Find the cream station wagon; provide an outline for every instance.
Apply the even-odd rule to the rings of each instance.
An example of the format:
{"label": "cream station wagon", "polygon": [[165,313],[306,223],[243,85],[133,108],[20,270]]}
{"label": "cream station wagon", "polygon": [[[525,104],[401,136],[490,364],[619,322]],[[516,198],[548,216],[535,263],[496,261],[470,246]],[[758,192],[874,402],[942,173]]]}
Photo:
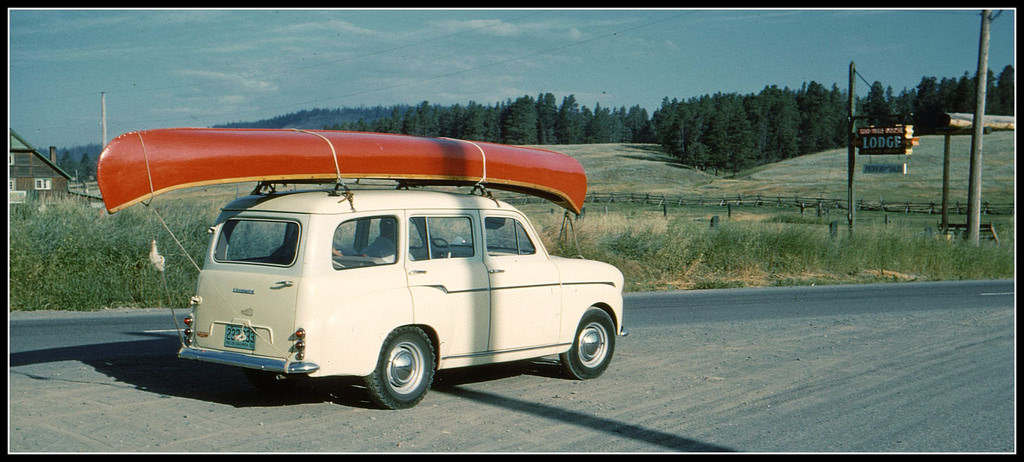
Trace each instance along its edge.
{"label": "cream station wagon", "polygon": [[256,386],[276,386],[298,376],[361,376],[374,403],[392,409],[413,407],[424,397],[437,370],[557,355],[569,377],[586,380],[603,374],[613,355],[616,336],[624,335],[622,298],[623,276],[615,267],[599,262],[550,256],[525,215],[507,203],[476,195],[420,190],[359,190],[348,200],[328,190],[244,196],[226,206],[211,229],[212,237],[186,322],[185,341],[178,357],[241,367]]}

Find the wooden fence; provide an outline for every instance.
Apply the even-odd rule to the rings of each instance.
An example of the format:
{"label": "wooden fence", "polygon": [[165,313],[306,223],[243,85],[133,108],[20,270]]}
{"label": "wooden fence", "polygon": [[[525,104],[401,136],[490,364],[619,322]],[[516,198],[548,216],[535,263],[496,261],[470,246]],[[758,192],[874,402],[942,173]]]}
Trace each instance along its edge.
{"label": "wooden fence", "polygon": [[[591,192],[586,195],[585,203],[619,203],[662,206],[753,207],[797,208],[803,212],[826,213],[833,209],[846,210],[847,199],[788,196],[740,195],[719,197],[670,195],[658,193]],[[933,202],[887,201],[866,201],[856,200],[857,210],[905,213],[941,214],[941,204]],[[1012,215],[1014,211],[1014,202],[996,203],[983,201],[981,213],[985,215]],[[512,204],[546,203],[546,200],[529,195],[512,193],[502,193],[501,198]],[[76,194],[98,200],[98,187],[93,182],[91,187],[68,188]],[[949,205],[948,214],[953,215],[963,215],[967,213],[967,204],[957,201]]]}
{"label": "wooden fence", "polygon": [[[658,193],[608,193],[592,192],[587,194],[585,202],[595,204],[608,204],[619,203],[670,207],[668,206],[745,207],[797,208],[803,211],[826,213],[832,209],[846,210],[848,201],[844,199],[818,197],[814,198],[794,196],[765,196],[760,194],[714,197],[698,196],[669,195]],[[855,202],[858,210],[903,213],[941,214],[941,204],[933,202],[889,201],[866,201],[862,199]],[[982,215],[1012,215],[1014,211],[1014,202],[994,203],[986,201],[982,204]],[[516,195],[503,198],[509,202],[518,204],[529,203],[543,203],[545,200],[525,195]],[[948,206],[948,213],[954,215],[967,214],[967,205],[956,202]]]}

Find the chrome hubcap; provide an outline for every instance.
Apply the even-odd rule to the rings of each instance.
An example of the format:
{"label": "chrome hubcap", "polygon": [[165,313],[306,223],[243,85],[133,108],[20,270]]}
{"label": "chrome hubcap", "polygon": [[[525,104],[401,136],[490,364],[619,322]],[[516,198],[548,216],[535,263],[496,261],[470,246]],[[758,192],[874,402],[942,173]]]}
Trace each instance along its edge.
{"label": "chrome hubcap", "polygon": [[589,367],[593,367],[602,361],[607,351],[607,332],[600,323],[590,323],[580,332],[578,340],[578,350],[579,358],[583,365]]}
{"label": "chrome hubcap", "polygon": [[416,345],[409,342],[404,342],[395,346],[391,351],[386,369],[388,382],[395,391],[399,393],[407,393],[416,388],[422,379],[423,357],[422,353]]}

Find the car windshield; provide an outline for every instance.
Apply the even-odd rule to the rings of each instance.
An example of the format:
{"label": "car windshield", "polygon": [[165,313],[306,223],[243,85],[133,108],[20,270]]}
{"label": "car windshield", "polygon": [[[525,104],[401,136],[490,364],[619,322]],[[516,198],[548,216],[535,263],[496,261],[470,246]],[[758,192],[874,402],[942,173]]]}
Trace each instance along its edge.
{"label": "car windshield", "polygon": [[217,241],[214,257],[219,262],[249,263],[287,266],[293,263],[297,254],[299,231],[298,223],[287,221],[247,219],[231,219],[222,226],[220,235]]}

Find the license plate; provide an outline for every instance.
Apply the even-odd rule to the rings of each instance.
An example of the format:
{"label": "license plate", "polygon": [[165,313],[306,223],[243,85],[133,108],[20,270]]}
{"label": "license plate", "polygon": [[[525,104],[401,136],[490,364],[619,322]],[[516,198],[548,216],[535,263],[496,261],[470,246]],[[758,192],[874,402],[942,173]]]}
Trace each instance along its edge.
{"label": "license plate", "polygon": [[225,325],[224,347],[230,347],[251,350],[255,350],[255,335],[252,329],[246,326],[234,325]]}

